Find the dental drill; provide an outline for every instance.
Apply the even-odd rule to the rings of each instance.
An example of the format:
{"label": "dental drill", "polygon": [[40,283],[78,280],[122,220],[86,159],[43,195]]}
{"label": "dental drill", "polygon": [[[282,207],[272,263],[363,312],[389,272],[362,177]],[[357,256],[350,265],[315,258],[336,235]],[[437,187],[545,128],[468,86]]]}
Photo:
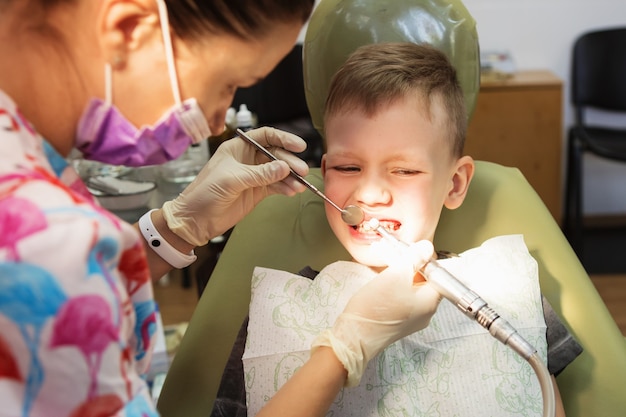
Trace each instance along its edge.
{"label": "dental drill", "polygon": [[[421,271],[430,284],[443,296],[447,299],[469,318],[475,320],[495,338],[505,345],[510,347],[531,365],[537,376],[542,391],[543,403],[543,417],[551,417],[555,416],[555,398],[551,375],[543,362],[539,357],[535,348],[531,345],[518,333],[516,329],[498,314],[477,294],[466,286],[438,263],[434,258],[425,265]],[[372,218],[366,224],[370,230],[374,230],[390,243],[399,248],[409,246],[404,242],[400,241],[383,227],[378,219]]]}

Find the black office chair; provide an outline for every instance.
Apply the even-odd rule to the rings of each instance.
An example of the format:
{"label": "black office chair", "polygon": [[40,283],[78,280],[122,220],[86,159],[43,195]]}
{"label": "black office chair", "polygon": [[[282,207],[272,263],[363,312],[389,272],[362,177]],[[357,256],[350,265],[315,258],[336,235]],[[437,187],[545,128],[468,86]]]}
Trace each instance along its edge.
{"label": "black office chair", "polygon": [[626,162],[626,130],[607,126],[597,121],[591,121],[590,109],[614,112],[622,112],[626,119],[626,27],[597,30],[582,34],[574,43],[571,65],[571,99],[575,112],[575,121],[569,132],[568,138],[565,211],[563,224],[565,233],[578,256],[582,259],[583,245],[582,201],[583,159],[585,151],[611,160]]}
{"label": "black office chair", "polygon": [[240,104],[246,104],[249,110],[257,115],[257,126],[272,126],[295,134],[303,138],[308,144],[307,150],[298,155],[311,166],[319,167],[323,151],[322,138],[313,125],[306,101],[303,76],[303,48],[301,44],[297,44],[266,77],[258,83],[250,87],[238,89],[234,97],[232,106],[238,109]]}

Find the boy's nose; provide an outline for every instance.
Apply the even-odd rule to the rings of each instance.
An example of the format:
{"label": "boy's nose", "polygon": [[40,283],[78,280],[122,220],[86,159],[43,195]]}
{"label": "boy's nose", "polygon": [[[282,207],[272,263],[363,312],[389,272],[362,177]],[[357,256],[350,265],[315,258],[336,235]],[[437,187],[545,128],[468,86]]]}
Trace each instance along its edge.
{"label": "boy's nose", "polygon": [[389,204],[391,200],[391,194],[384,180],[377,178],[364,178],[359,184],[355,192],[355,197],[359,204],[370,207]]}

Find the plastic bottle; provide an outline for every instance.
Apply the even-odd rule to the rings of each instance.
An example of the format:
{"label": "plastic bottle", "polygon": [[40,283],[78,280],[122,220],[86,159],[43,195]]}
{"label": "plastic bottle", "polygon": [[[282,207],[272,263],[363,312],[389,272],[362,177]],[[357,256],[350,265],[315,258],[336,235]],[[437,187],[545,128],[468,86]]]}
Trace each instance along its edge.
{"label": "plastic bottle", "polygon": [[238,128],[244,131],[251,130],[253,127],[252,113],[251,113],[246,104],[241,104],[238,111],[236,115],[237,127]]}
{"label": "plastic bottle", "polygon": [[225,122],[225,126],[224,130],[221,134],[210,137],[208,141],[209,150],[209,154],[212,155],[216,152],[218,147],[225,141],[234,137],[235,135],[235,130],[237,126],[236,116],[237,110],[233,107],[229,107],[226,113]]}
{"label": "plastic bottle", "polygon": [[225,130],[229,130],[233,133],[237,125],[237,119],[236,115],[237,111],[234,107],[229,107],[226,113],[225,122],[226,126]]}

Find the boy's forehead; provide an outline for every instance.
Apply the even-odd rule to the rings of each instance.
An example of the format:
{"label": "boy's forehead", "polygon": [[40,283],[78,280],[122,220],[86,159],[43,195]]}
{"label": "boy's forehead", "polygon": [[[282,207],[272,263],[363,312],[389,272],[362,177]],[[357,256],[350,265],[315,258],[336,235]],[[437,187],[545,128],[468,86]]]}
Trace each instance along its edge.
{"label": "boy's forehead", "polygon": [[334,160],[341,158],[347,160],[362,161],[366,160],[371,161],[375,160],[387,163],[394,162],[419,162],[433,158],[448,157],[454,157],[454,147],[446,126],[434,127],[431,122],[427,122],[431,127],[422,129],[408,125],[380,124],[370,129],[370,125],[364,126],[359,129],[351,129],[351,124],[343,122],[344,118],[340,117],[327,124],[326,147],[326,155]]}
{"label": "boy's forehead", "polygon": [[364,101],[360,96],[347,97],[338,104],[334,106],[332,112],[327,112],[325,116],[325,124],[334,117],[352,115],[360,115],[369,118],[373,118],[396,107],[401,107],[430,119],[433,115],[444,118],[446,117],[444,98],[439,93],[427,94],[421,90],[415,89],[400,95],[389,97],[382,97],[373,102]]}
{"label": "boy's forehead", "polygon": [[432,97],[428,98],[423,95],[407,95],[390,101],[379,103],[375,106],[369,106],[364,103],[357,101],[346,102],[332,114],[327,114],[325,122],[325,141],[331,141],[335,137],[346,135],[346,130],[352,128],[358,128],[361,121],[367,121],[369,127],[379,127],[392,132],[396,126],[388,123],[390,115],[396,114],[398,118],[404,119],[408,123],[426,123],[431,124],[445,136],[449,133],[449,126],[451,119],[446,111],[443,100],[439,97]]}

